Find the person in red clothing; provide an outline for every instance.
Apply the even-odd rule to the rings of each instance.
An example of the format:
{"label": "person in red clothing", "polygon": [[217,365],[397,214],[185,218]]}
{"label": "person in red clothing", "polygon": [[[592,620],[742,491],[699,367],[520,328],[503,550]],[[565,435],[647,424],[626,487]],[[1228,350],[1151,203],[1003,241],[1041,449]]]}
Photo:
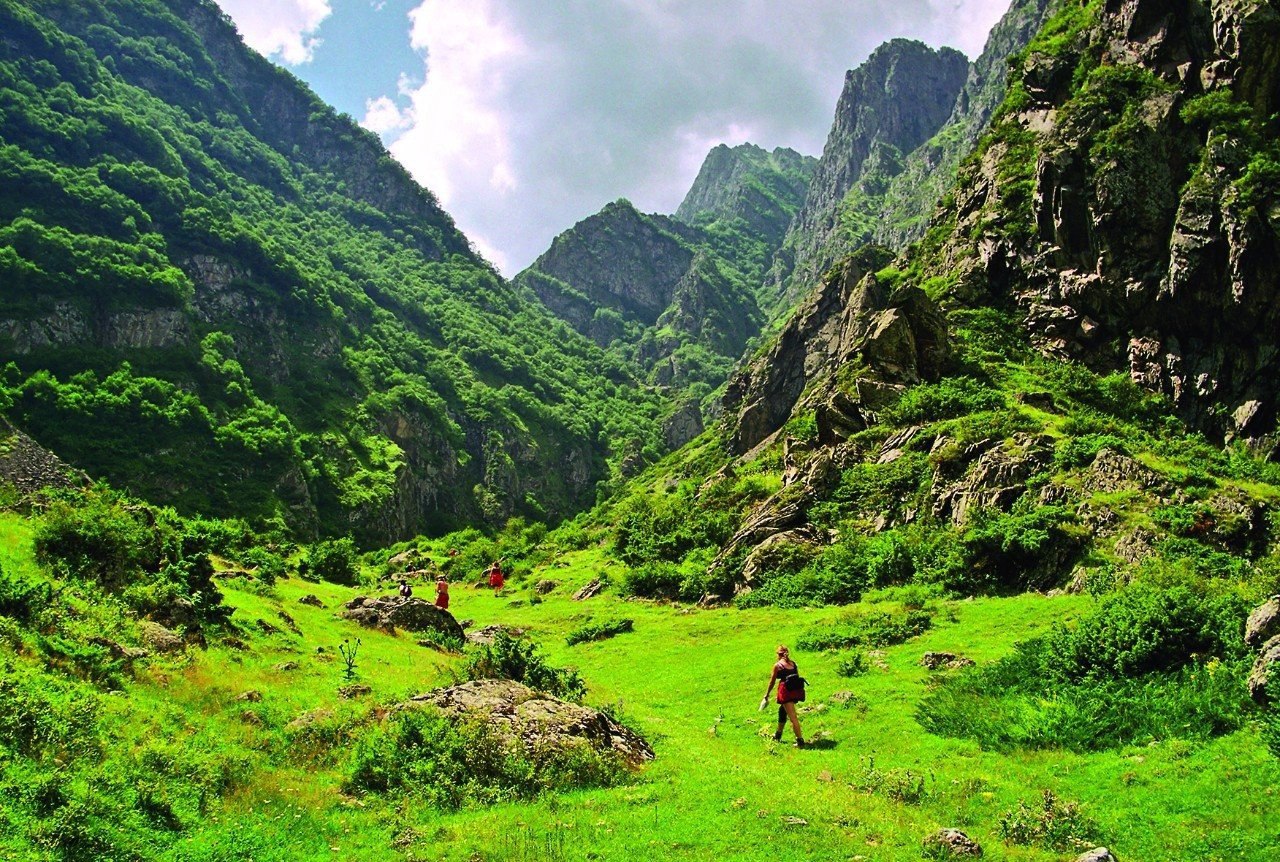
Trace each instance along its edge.
{"label": "person in red clothing", "polygon": [[768,686],[760,707],[762,711],[766,706],[776,681],[778,686],[776,700],[778,704],[778,724],[774,737],[774,741],[780,741],[786,723],[789,718],[796,740],[796,747],[804,747],[804,741],[795,704],[805,699],[804,682],[798,673],[797,664],[790,658],[788,647],[779,644],[776,652],[777,660],[773,667]]}
{"label": "person in red clothing", "polygon": [[505,581],[505,577],[499,561],[494,561],[488,571],[488,583],[494,590],[495,597],[498,596],[504,585]]}
{"label": "person in red clothing", "polygon": [[442,577],[438,577],[436,584],[436,592],[435,605],[442,610],[447,610],[449,606],[448,582]]}

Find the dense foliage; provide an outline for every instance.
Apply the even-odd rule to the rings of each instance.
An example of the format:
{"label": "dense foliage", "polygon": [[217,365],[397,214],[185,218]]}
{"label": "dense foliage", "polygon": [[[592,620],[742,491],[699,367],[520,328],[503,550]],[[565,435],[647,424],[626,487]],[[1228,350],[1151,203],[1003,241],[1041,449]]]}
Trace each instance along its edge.
{"label": "dense foliage", "polygon": [[374,136],[332,112],[294,78],[240,45],[231,24],[209,0],[21,4],[6,0],[0,9],[0,251],[0,362],[12,360],[0,381],[0,405],[34,436],[89,473],[189,513],[234,514],[299,530],[387,540],[525,513],[544,519],[587,505],[628,446],[656,450],[656,400],[632,385],[629,365],[602,352],[499,278],[473,251],[432,197],[389,158]]}

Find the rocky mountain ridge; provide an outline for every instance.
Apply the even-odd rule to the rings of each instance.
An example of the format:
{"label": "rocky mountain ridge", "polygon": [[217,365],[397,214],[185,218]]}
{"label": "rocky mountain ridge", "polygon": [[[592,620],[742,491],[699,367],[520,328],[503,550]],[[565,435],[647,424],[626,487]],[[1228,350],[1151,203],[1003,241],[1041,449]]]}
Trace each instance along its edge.
{"label": "rocky mountain ridge", "polygon": [[952,48],[933,49],[917,41],[894,39],[877,48],[861,66],[847,73],[831,130],[804,201],[790,228],[770,272],[767,293],[775,313],[789,307],[842,257],[839,218],[840,202],[870,167],[912,151],[935,134],[948,118],[970,70],[967,57]]}

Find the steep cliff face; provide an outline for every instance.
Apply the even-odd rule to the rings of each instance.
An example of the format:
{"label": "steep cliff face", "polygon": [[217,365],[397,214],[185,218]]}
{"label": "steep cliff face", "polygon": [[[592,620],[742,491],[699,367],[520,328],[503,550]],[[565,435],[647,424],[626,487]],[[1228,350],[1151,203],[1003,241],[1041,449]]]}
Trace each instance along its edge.
{"label": "steep cliff face", "polygon": [[687,224],[740,223],[748,233],[761,239],[774,249],[779,245],[804,198],[817,160],[786,148],[777,148],[770,152],[748,143],[731,148],[721,144],[710,151],[688,193],[673,216]]}
{"label": "steep cliff face", "polygon": [[937,203],[954,183],[960,163],[973,147],[1005,95],[1009,58],[1024,48],[1062,0],[1016,0],[990,33],[980,56],[972,63],[966,81],[945,124],[929,140],[900,159],[886,159],[868,167],[841,203],[839,218],[845,243],[852,248],[871,242],[899,251],[922,236]]}
{"label": "steep cliff face", "polygon": [[709,153],[691,190],[674,217],[640,213],[627,201],[614,202],[556,238],[549,250],[515,278],[516,283],[533,291],[553,313],[603,346],[613,345],[639,361],[657,385],[681,387],[695,382],[716,387],[764,323],[756,295],[765,270],[802,199],[815,160],[781,148],[771,152],[748,144],[733,148],[718,146]]}
{"label": "steep cliff face", "polygon": [[919,42],[897,39],[878,47],[863,65],[847,74],[829,137],[812,178],[804,204],[792,224],[770,274],[771,303],[783,309],[819,281],[818,277],[845,253],[839,234],[839,214],[841,201],[871,164],[902,157],[933,136],[949,117],[969,72],[968,60],[959,52],[947,47],[936,51]]}
{"label": "steep cliff face", "polygon": [[1275,335],[1280,309],[1280,279],[1273,264],[1280,249],[1280,174],[1274,113],[1280,101],[1280,8],[1264,0],[1187,0],[1173,4],[1141,0],[1107,0],[1062,17],[1060,31],[1035,40],[1017,68],[1007,102],[980,154],[965,167],[938,253],[927,258],[927,272],[954,283],[953,296],[968,303],[1012,300],[1025,316],[1028,332],[1044,352],[1104,369],[1127,369],[1144,387],[1168,396],[1182,416],[1218,439],[1245,439],[1269,452],[1276,447],[1277,347]]}
{"label": "steep cliff face", "polygon": [[25,4],[0,0],[0,366],[0,401],[13,421],[72,465],[141,495],[191,511],[285,521],[301,533],[352,533],[367,541],[386,541],[512,515],[555,516],[587,504],[627,450],[661,446],[657,399],[630,385],[636,369],[596,348],[491,271],[427,190],[418,187],[372,135],[329,109],[295,79],[246,48],[211,0],[132,0],[126,7],[99,2]]}

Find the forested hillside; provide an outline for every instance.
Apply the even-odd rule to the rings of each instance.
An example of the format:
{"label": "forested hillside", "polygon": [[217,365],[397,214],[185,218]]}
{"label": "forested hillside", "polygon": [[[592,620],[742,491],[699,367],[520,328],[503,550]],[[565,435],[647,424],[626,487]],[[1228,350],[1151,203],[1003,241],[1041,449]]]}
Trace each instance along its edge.
{"label": "forested hillside", "polygon": [[[697,409],[699,420],[688,427],[701,431],[699,400],[721,385],[750,342],[760,333],[765,321],[759,291],[767,269],[805,195],[816,160],[780,147],[771,153],[748,143],[732,148],[721,145],[709,153],[692,187],[674,216],[640,213],[626,200],[614,202],[556,237],[549,249],[517,277],[514,282],[531,290],[555,313],[602,346],[644,368],[652,384],[680,391],[689,417]],[[673,439],[681,444],[689,438],[678,433]]]}
{"label": "forested hillside", "polygon": [[248,50],[213,2],[6,2],[0,8],[0,357],[6,363],[0,407],[23,428],[88,474],[184,511],[281,521],[302,534],[353,532],[364,540],[387,540],[520,514],[551,519],[590,504],[623,458],[657,456],[656,402],[635,384],[630,366],[600,350],[506,284],[471,248],[429,192],[416,185],[371,135],[324,105],[295,78]]}
{"label": "forested hillside", "polygon": [[[832,141],[809,211],[816,233],[796,233],[803,160],[749,148],[715,150],[677,217],[644,215],[622,200],[575,227],[516,286],[505,284],[376,142],[242,45],[210,2],[0,2],[0,472],[0,857],[42,862],[393,859],[462,862],[839,859],[1055,862],[1274,862],[1280,855],[1273,796],[1280,781],[1280,341],[1280,0],[1019,0],[991,40],[985,65],[1008,53],[1008,79],[963,84],[956,55],[897,40],[849,78]],[[955,173],[918,242],[899,252],[864,243],[869,222],[904,199],[875,179],[876,158],[906,152],[906,125],[919,157],[899,177]],[[765,320],[773,264],[800,250],[817,270],[787,270],[799,303],[759,336],[716,394],[713,378]],[[926,118],[890,98],[922,83],[903,61],[921,56],[943,78]],[[913,203],[889,223],[894,244],[923,227]],[[584,271],[595,279],[580,289],[554,274]]]}

